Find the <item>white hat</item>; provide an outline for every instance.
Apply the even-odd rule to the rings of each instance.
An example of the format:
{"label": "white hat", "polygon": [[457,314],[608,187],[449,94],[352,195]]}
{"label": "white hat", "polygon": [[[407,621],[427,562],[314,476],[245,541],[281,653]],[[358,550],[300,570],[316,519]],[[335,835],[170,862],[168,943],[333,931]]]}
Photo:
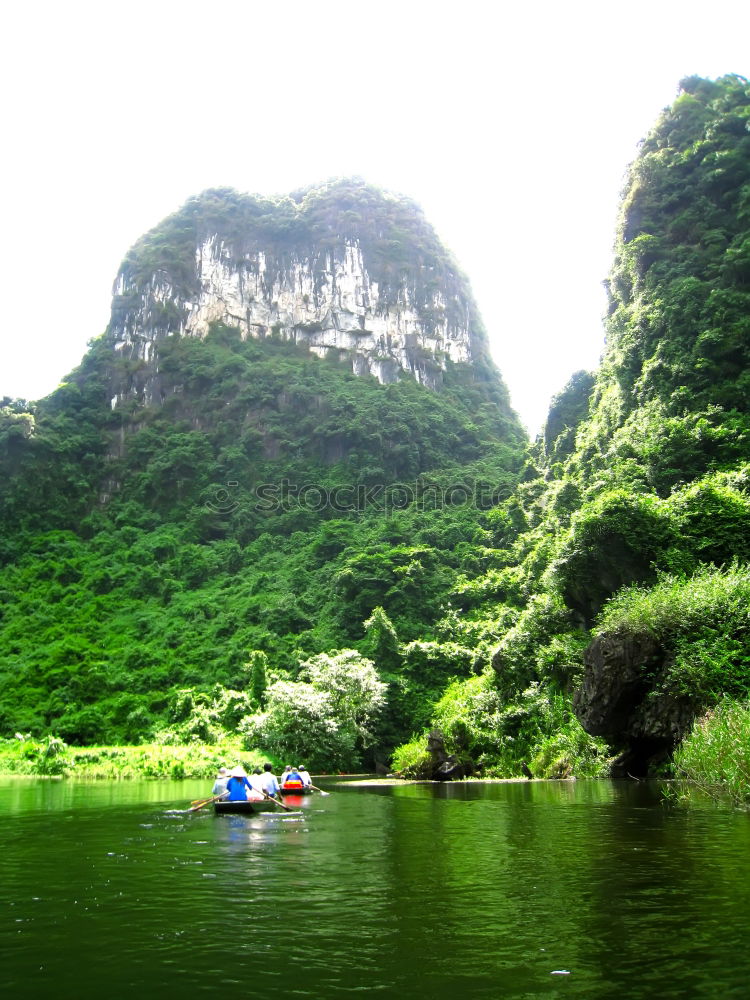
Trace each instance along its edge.
{"label": "white hat", "polygon": [[247,777],[246,771],[244,769],[241,765],[236,765],[230,773],[230,777]]}

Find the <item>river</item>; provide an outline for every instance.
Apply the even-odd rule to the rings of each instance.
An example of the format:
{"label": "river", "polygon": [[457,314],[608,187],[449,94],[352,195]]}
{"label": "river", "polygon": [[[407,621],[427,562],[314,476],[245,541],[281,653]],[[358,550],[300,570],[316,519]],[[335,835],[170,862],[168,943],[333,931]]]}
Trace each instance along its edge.
{"label": "river", "polygon": [[298,813],[278,811],[248,817],[176,812],[207,791],[204,783],[168,781],[106,783],[0,778],[1,996],[21,998],[160,998],[211,994],[328,1000],[368,991],[381,998],[619,998],[745,998],[750,980],[750,822],[748,815],[710,808],[686,810],[663,804],[659,786],[599,781],[432,785],[363,785],[319,779],[329,796],[314,795]]}

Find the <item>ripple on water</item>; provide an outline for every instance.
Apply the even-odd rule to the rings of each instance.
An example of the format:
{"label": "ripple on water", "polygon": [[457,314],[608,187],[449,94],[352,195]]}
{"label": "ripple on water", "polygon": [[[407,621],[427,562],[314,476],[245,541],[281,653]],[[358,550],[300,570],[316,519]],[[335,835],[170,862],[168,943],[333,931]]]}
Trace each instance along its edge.
{"label": "ripple on water", "polygon": [[157,807],[130,788],[120,808],[100,808],[93,788],[91,802],[55,810],[53,797],[47,796],[47,811],[16,809],[0,826],[0,851],[5,863],[4,894],[10,901],[0,943],[8,945],[0,985],[16,999],[56,994],[81,1000],[115,994],[158,1000],[184,990],[200,994],[224,985],[279,997],[326,997],[364,991],[414,999],[576,996],[576,1000],[606,996],[740,996],[750,972],[745,942],[750,936],[750,842],[746,818],[717,813],[687,814],[663,808],[655,795],[601,783],[455,786],[451,789],[342,789],[295,816],[267,813],[252,817],[166,814],[173,801],[195,798],[182,790]]}

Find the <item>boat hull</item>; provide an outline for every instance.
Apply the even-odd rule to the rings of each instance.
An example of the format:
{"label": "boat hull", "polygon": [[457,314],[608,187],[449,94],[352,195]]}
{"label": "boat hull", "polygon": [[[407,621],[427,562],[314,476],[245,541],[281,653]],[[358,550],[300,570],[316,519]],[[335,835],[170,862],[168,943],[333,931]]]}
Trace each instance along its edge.
{"label": "boat hull", "polygon": [[289,787],[282,786],[279,792],[283,795],[288,795],[301,796],[313,794],[313,789],[309,788]]}
{"label": "boat hull", "polygon": [[251,814],[279,809],[272,801],[266,800],[260,801],[222,801],[214,803],[214,812],[217,814]]}

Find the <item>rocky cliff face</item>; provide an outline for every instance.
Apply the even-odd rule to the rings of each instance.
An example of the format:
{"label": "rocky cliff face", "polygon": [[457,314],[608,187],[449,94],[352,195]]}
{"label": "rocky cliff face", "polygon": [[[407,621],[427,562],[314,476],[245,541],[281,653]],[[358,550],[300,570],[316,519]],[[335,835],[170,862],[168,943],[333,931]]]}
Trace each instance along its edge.
{"label": "rocky cliff face", "polygon": [[699,706],[689,695],[678,696],[663,690],[663,675],[670,662],[670,654],[651,635],[623,633],[597,636],[584,653],[585,670],[581,685],[574,695],[574,710],[584,729],[592,735],[603,737],[627,748],[615,762],[611,771],[614,777],[645,776],[651,763],[659,762],[670,752],[689,727]]}
{"label": "rocky cliff face", "polygon": [[416,206],[353,182],[340,182],[292,201],[265,204],[237,193],[210,192],[192,201],[132,249],[118,276],[108,338],[116,353],[127,362],[112,386],[111,406],[134,396],[147,405],[161,402],[165,390],[159,378],[158,345],[161,338],[175,336],[204,337],[214,323],[239,328],[242,337],[274,337],[309,345],[310,352],[348,362],[356,374],[370,374],[386,384],[405,374],[432,388],[438,387],[447,363],[468,363],[486,357],[486,345],[468,287]]}

